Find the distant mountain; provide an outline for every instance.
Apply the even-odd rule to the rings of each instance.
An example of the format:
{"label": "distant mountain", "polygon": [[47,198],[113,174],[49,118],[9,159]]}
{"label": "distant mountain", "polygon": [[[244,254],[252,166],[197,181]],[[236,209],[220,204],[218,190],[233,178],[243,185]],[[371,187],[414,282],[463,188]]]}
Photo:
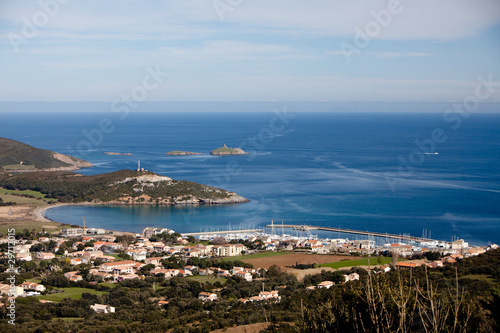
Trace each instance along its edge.
{"label": "distant mountain", "polygon": [[0,138],[0,168],[6,171],[28,172],[29,171],[59,171],[64,170],[69,171],[92,166],[92,164],[86,161],[74,157],[43,149],[39,149],[17,141],[5,138]]}
{"label": "distant mountain", "polygon": [[76,203],[86,203],[131,204],[175,205],[180,204],[223,204],[240,203],[250,201],[233,192],[229,192],[218,188],[186,181],[177,181],[165,176],[161,176],[149,171],[120,170],[115,172],[97,175],[85,176],[80,174],[68,172],[43,172],[21,173],[0,173],[0,187],[15,190],[35,190],[45,193],[47,197],[57,199],[61,202]]}

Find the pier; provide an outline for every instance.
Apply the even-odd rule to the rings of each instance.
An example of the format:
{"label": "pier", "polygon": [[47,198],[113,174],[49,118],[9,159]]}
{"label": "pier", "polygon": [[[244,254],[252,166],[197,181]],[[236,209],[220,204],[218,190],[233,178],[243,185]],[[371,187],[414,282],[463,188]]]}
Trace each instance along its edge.
{"label": "pier", "polygon": [[230,234],[243,233],[247,233],[262,232],[265,230],[261,229],[244,229],[242,230],[236,230],[216,231],[208,231],[202,232],[186,233],[182,233],[181,236],[197,236],[204,235],[223,234]]}
{"label": "pier", "polygon": [[335,232],[340,232],[342,233],[376,237],[397,239],[409,241],[420,242],[426,242],[439,241],[432,239],[428,238],[418,237],[407,235],[400,235],[384,233],[377,232],[363,231],[348,229],[317,226],[301,225],[291,225],[287,224],[283,225],[273,224],[264,226],[267,228],[277,229],[286,228],[302,231],[306,231],[317,230]]}

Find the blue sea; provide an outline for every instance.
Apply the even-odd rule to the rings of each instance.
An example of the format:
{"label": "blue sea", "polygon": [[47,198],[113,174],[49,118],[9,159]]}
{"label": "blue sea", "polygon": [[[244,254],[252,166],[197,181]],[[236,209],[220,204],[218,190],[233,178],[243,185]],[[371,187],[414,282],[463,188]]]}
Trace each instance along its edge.
{"label": "blue sea", "polygon": [[[477,245],[500,242],[500,114],[472,114],[466,118],[456,115],[448,117],[441,112],[373,112],[368,104],[358,111],[315,112],[311,109],[286,111],[286,106],[275,102],[275,108],[265,112],[243,112],[164,112],[133,111],[129,112],[83,112],[79,109],[62,112],[13,112],[1,114],[0,135],[38,147],[72,155],[90,161],[96,167],[80,170],[81,174],[97,174],[123,169],[137,169],[138,159],[145,169],[179,180],[189,180],[233,191],[251,200],[243,204],[219,206],[181,207],[65,206],[48,210],[45,216],[56,221],[81,225],[84,216],[88,227],[101,227],[106,229],[139,232],[146,226],[168,227],[180,232],[259,227],[271,223],[319,225],[396,234],[424,235],[443,240],[460,238]],[[240,147],[251,154],[243,156],[211,156],[208,152],[223,145]],[[172,149],[204,153],[196,156],[165,156]],[[129,153],[133,156],[108,156],[105,152]]]}

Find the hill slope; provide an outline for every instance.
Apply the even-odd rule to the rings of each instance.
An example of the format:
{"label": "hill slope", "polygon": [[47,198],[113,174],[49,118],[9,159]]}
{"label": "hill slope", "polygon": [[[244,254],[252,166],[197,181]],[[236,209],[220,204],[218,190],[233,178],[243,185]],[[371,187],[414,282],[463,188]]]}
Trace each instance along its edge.
{"label": "hill slope", "polygon": [[57,199],[61,202],[67,202],[78,203],[85,202],[119,204],[162,204],[166,205],[187,204],[225,204],[247,202],[248,200],[232,192],[209,186],[186,181],[178,181],[146,171],[122,170],[105,174],[86,176],[69,172],[18,173],[12,174],[0,173],[0,187],[8,189],[26,190],[26,189],[39,191],[48,197]]}
{"label": "hill slope", "polygon": [[47,150],[39,149],[17,141],[0,137],[0,169],[12,171],[34,171],[57,170],[76,170],[85,167],[90,167],[93,165],[88,162],[71,156],[65,155]]}

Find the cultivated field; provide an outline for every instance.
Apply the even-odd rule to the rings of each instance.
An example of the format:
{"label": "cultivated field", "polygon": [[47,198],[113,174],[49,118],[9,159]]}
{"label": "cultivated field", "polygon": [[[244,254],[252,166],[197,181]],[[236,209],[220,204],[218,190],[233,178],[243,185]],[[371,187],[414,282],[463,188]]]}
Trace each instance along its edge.
{"label": "cultivated field", "polygon": [[319,264],[336,262],[353,258],[351,256],[333,255],[304,254],[300,253],[290,253],[277,256],[257,258],[253,258],[249,259],[241,258],[242,261],[253,264],[255,267],[268,269],[270,266],[275,265],[285,270],[294,270],[286,266],[291,266],[297,264],[312,264],[314,263]]}

